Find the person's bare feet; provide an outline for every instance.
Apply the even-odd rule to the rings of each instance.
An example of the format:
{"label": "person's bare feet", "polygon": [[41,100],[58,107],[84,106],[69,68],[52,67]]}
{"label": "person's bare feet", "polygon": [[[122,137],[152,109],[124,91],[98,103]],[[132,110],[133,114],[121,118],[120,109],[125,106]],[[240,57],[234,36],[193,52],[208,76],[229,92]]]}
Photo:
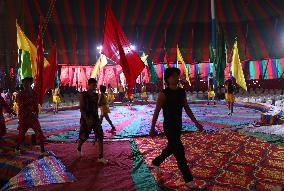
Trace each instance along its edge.
{"label": "person's bare feet", "polygon": [[107,164],[109,161],[102,157],[103,158],[99,158],[98,157],[97,162],[104,164]]}
{"label": "person's bare feet", "polygon": [[198,186],[194,181],[190,181],[190,182],[185,183],[185,186],[191,189],[195,189],[199,187]]}

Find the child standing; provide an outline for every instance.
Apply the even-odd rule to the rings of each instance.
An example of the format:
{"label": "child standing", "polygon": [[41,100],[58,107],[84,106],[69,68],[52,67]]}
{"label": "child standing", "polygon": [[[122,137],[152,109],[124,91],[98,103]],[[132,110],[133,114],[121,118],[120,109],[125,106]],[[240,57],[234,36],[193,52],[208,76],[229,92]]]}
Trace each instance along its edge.
{"label": "child standing", "polygon": [[141,97],[143,103],[145,101],[147,104],[148,102],[148,97],[145,84],[143,82],[141,90]]}
{"label": "child standing", "polygon": [[232,116],[233,111],[233,107],[235,100],[234,92],[235,90],[232,79],[228,79],[225,83],[225,98],[228,104],[228,107],[229,111],[228,115],[231,115]]}
{"label": "child standing", "polygon": [[54,114],[57,113],[58,113],[58,108],[60,101],[61,103],[60,95],[60,91],[58,86],[57,88],[53,89],[52,92],[53,104],[53,108]]}
{"label": "child standing", "polygon": [[108,94],[107,98],[110,105],[111,106],[113,106],[115,98],[113,91],[113,89],[111,85],[112,84],[108,84]]}
{"label": "child standing", "polygon": [[177,161],[178,167],[182,174],[187,187],[192,188],[198,188],[194,181],[185,157],[184,147],[181,141],[182,117],[182,109],[184,108],[187,114],[192,120],[195,124],[197,128],[201,131],[203,130],[203,126],[197,121],[192,112],[187,102],[185,90],[178,87],[179,82],[180,70],[176,68],[167,68],[165,72],[164,77],[167,87],[161,92],[159,94],[156,107],[152,121],[152,124],[150,132],[150,136],[155,135],[155,128],[156,122],[158,118],[160,110],[163,109],[164,120],[163,124],[164,132],[168,141],[168,145],[167,146],[158,157],[153,160],[152,163],[157,172],[158,176],[162,175],[159,169],[160,164],[168,157],[173,154]]}
{"label": "child standing", "polygon": [[16,99],[17,101],[17,97],[20,90],[20,86],[19,88],[17,85],[16,90],[12,95],[13,107],[13,109],[16,113],[18,117],[19,110],[18,105]]}
{"label": "child standing", "polygon": [[207,105],[209,105],[210,98],[211,99],[212,99],[214,103],[214,105],[216,105],[215,98],[214,86],[214,82],[213,73],[210,73],[208,79],[208,101]]}
{"label": "child standing", "polygon": [[110,111],[107,99],[106,90],[106,86],[101,85],[100,88],[101,95],[100,96],[99,100],[99,104],[98,104],[100,108],[101,112],[101,114],[100,119],[102,123],[103,119],[104,118],[105,118],[111,126],[111,131],[116,131],[116,130],[112,122],[109,117],[108,113],[110,113]]}
{"label": "child standing", "polygon": [[20,146],[24,140],[26,132],[27,132],[29,128],[33,129],[35,133],[37,143],[41,144],[40,145],[42,155],[43,154],[45,154],[44,142],[44,138],[38,118],[38,114],[39,110],[38,106],[36,93],[34,91],[31,87],[32,81],[33,83],[33,78],[29,77],[26,78],[22,80],[22,81],[24,88],[22,91],[20,91],[17,97],[17,101],[19,109],[19,126],[18,128],[19,132],[18,137],[18,141],[17,145],[15,149],[16,154],[20,154]]}
{"label": "child standing", "polygon": [[81,114],[80,125],[79,139],[77,151],[79,156],[81,157],[82,155],[81,149],[84,142],[88,139],[90,134],[93,129],[95,133],[99,143],[99,157],[97,161],[101,163],[107,164],[108,162],[103,156],[103,132],[100,119],[99,120],[98,109],[98,93],[96,93],[97,82],[95,78],[90,78],[88,81],[88,86],[87,91],[82,92],[80,96],[80,110]]}

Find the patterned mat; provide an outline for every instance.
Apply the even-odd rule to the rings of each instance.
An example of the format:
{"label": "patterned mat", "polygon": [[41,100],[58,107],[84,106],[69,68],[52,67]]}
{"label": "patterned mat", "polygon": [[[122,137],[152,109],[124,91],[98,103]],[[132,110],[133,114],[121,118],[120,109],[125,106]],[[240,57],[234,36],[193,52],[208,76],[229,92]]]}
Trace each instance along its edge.
{"label": "patterned mat", "polygon": [[[103,122],[103,127],[106,138],[117,139],[131,138],[135,137],[148,135],[150,128],[151,121],[155,107],[152,103],[151,105],[135,105],[130,107],[128,106],[117,106],[111,109],[110,117],[116,127],[117,131],[115,134],[110,133],[107,131],[111,128],[105,119]],[[240,107],[236,107],[233,116],[227,116],[228,111],[226,105],[212,105],[208,106],[204,103],[196,103],[190,105],[196,117],[204,126],[207,131],[214,131],[222,129],[230,130],[243,127],[244,126],[259,121],[261,112],[252,108]],[[69,110],[65,111],[60,111],[58,115],[48,114],[44,114],[40,116],[40,120],[44,134],[50,141],[69,141],[73,142],[78,139],[79,129],[79,122],[80,114],[79,110]],[[194,124],[183,112],[183,131],[196,131]],[[9,130],[16,130],[17,126],[17,120],[13,120],[6,123]],[[162,134],[162,126],[163,116],[161,111],[158,121],[158,132]],[[91,139],[94,137],[92,134]]]}
{"label": "patterned mat", "polygon": [[[187,133],[182,135],[182,140],[185,147],[186,157],[190,166],[193,176],[201,182],[207,184],[207,190],[271,190],[277,186],[284,186],[284,147],[275,144],[271,144],[255,138],[234,132],[219,132],[210,133]],[[151,167],[151,161],[160,154],[161,149],[165,147],[167,142],[164,137],[146,138],[136,138],[135,142],[146,163],[150,168],[152,175],[157,179],[156,175]],[[183,186],[183,180],[180,172],[178,169],[175,159],[172,155],[160,166],[166,180],[166,185],[179,191],[187,189]]]}
{"label": "patterned mat", "polygon": [[15,134],[12,134],[8,133],[7,135],[0,140],[0,149],[1,147],[0,156],[0,187],[2,187],[5,183],[9,181],[10,178],[16,175],[27,165],[33,161],[39,158],[40,154],[40,148],[37,146],[30,145],[33,141],[31,136],[26,136],[26,144],[22,145],[21,148],[21,155],[15,155],[14,151],[16,137]]}
{"label": "patterned mat", "polygon": [[[39,146],[34,146],[34,137],[27,134],[25,142],[21,147],[21,155],[15,155],[14,150],[16,144],[15,140],[16,140],[15,132],[13,133],[9,133],[0,140],[0,188],[6,184],[5,189],[12,188],[23,188],[31,186],[35,186],[44,184],[61,183],[63,180],[67,182],[73,180],[71,175],[67,177],[67,172],[63,171],[64,165],[58,160],[54,158],[46,158],[45,157],[44,161],[39,160],[40,156],[40,150]],[[53,171],[53,176],[57,177],[57,179],[47,180],[42,180],[42,182],[38,182],[37,179],[40,174],[40,177],[48,176],[48,174],[44,174],[45,170],[48,170],[45,172]],[[7,184],[7,183],[12,177],[16,177],[11,182]],[[32,180],[33,184],[27,182]],[[48,165],[43,165],[45,161]],[[20,171],[23,175],[19,175]],[[26,169],[28,164],[30,166]],[[55,157],[54,153],[52,157]],[[57,171],[53,170],[57,169]]]}
{"label": "patterned mat", "polygon": [[14,189],[25,188],[31,188],[37,186],[53,184],[64,183],[69,182],[73,182],[76,180],[74,176],[70,173],[66,171],[66,168],[60,160],[59,160],[54,156],[49,156],[38,160],[36,160],[31,163],[21,170],[22,171],[8,181],[10,182],[8,182],[1,190],[2,191]]}

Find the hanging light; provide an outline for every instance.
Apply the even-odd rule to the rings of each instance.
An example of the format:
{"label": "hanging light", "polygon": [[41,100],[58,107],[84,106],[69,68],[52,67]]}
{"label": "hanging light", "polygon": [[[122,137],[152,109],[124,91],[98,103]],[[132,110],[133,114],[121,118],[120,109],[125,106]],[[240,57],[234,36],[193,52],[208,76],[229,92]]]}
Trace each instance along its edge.
{"label": "hanging light", "polygon": [[103,45],[99,45],[98,47],[97,45],[97,50],[98,50],[100,54],[101,52],[103,47],[101,46]]}
{"label": "hanging light", "polygon": [[132,45],[130,46],[131,50],[136,50],[136,46],[134,45]]}

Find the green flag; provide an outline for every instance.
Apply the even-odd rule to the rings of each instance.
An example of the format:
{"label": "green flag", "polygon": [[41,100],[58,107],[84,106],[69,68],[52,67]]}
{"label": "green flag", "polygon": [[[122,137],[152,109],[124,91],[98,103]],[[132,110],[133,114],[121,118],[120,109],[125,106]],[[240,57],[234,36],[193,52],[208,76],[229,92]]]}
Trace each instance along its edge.
{"label": "green flag", "polygon": [[60,82],[59,71],[57,69],[55,78],[56,84],[58,87],[59,87],[61,83]]}
{"label": "green flag", "polygon": [[150,82],[154,84],[155,83],[158,81],[158,77],[153,65],[150,61],[148,64],[150,75]]}
{"label": "green flag", "polygon": [[215,63],[215,60],[216,56],[213,49],[212,43],[210,43],[209,46],[209,58],[211,63]]}
{"label": "green flag", "polygon": [[215,61],[214,63],[216,70],[216,78],[218,85],[219,86],[223,85],[224,81],[224,71],[226,67],[226,44],[223,30],[224,29],[220,28],[217,34],[217,44],[216,55],[216,59],[213,60]]}
{"label": "green flag", "polygon": [[22,50],[21,59],[21,79],[23,79],[27,77],[32,77],[32,67],[30,57],[30,53],[28,51]]}

